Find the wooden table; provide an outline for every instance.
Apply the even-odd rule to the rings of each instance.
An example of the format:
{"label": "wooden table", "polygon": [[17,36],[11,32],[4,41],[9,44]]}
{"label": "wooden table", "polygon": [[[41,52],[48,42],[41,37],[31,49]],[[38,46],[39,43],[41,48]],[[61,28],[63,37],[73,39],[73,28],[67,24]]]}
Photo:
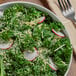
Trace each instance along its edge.
{"label": "wooden table", "polygon": [[[47,4],[46,0],[0,0],[0,3],[3,3],[11,1],[26,1],[36,3],[46,7],[49,8]],[[73,58],[72,62],[69,73],[68,72],[68,76],[76,76],[76,61],[74,57]]]}

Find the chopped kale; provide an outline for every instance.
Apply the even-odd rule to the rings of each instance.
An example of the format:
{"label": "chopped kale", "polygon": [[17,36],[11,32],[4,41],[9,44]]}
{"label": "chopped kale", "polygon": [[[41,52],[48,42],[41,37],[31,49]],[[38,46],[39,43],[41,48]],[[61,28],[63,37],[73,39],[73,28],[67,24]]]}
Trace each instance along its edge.
{"label": "chopped kale", "polygon": [[[0,39],[6,42],[7,41],[10,39],[13,39],[14,42],[12,47],[9,49],[4,50],[0,49],[0,76],[64,76],[65,72],[67,71],[71,56],[72,52],[72,50],[69,38],[67,37],[61,38],[54,34],[51,30],[54,29],[57,31],[60,31],[65,29],[62,23],[53,21],[53,20],[49,15],[45,13],[40,11],[33,7],[31,8],[25,8],[24,6],[17,4],[14,5],[10,7],[5,10],[4,9],[4,13],[3,17],[0,18]],[[23,53],[23,51],[28,51],[29,49],[31,53],[32,52],[34,51],[33,47],[36,47],[39,53],[39,55],[35,60],[31,62],[25,59]],[[56,65],[58,70],[56,71],[52,70],[46,62],[48,62],[48,58],[51,56]],[[37,23],[36,20],[44,15],[46,18],[44,22],[40,24]],[[59,48],[61,45],[65,45],[63,47]],[[41,48],[42,50],[42,51],[40,50]]]}

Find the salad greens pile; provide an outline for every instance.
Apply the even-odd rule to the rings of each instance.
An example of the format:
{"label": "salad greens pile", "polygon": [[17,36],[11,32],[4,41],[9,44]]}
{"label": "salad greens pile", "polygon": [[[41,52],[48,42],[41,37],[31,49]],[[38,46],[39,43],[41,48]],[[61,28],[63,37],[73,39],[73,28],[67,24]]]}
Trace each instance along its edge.
{"label": "salad greens pile", "polygon": [[[52,32],[52,29],[55,29],[56,31],[60,31],[65,29],[63,25],[59,22],[54,21],[48,14],[36,9],[37,8],[31,7],[33,8],[26,8],[22,5],[16,4],[4,10],[4,13],[2,17],[0,17],[0,45],[2,41],[5,43],[7,43],[11,38],[13,41],[13,46],[12,44],[11,48],[5,49],[0,49],[0,76],[64,76],[65,72],[67,71],[71,56],[72,52],[72,50],[69,38],[67,37],[63,37],[63,38],[56,35]],[[24,58],[24,56],[23,52],[26,51],[30,50],[30,52],[34,52],[34,47],[36,47],[39,54],[36,58],[36,59],[32,61],[28,61],[28,60]],[[57,69],[55,72],[52,68],[51,69],[47,63],[48,62],[49,64],[49,58],[50,56],[53,60],[57,68]],[[42,17],[45,16],[45,20],[41,23],[40,24],[38,23],[37,22],[40,17]],[[62,46],[64,47],[61,47]]]}

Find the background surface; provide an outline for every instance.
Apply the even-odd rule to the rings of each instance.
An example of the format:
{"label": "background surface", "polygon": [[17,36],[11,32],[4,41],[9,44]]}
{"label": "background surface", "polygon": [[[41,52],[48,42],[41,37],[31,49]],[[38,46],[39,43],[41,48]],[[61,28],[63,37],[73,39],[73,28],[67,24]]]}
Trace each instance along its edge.
{"label": "background surface", "polygon": [[[47,2],[45,1],[47,0],[0,0],[0,3],[3,3],[13,1],[26,1],[36,3],[50,9],[48,6]],[[76,60],[74,56],[73,55],[72,65],[71,63],[70,72],[69,70],[68,76],[76,76]]]}

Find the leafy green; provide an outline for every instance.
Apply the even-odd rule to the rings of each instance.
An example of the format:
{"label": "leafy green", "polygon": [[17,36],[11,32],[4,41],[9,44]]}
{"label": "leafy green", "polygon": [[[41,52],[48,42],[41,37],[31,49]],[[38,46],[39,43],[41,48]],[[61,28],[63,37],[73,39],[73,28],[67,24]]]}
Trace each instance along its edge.
{"label": "leafy green", "polygon": [[4,57],[0,56],[0,76],[5,76],[4,73],[4,67],[3,58]]}
{"label": "leafy green", "polygon": [[[0,18],[0,40],[4,41],[2,42],[7,42],[8,40],[13,39],[14,43],[13,45],[10,49],[2,50],[0,48],[0,55],[3,57],[0,62],[0,70],[1,70],[0,74],[5,74],[5,76],[38,76],[64,76],[65,72],[67,71],[70,60],[71,54],[72,54],[72,50],[69,38],[66,37],[64,38],[59,37],[52,32],[51,30],[54,29],[57,31],[61,31],[65,29],[62,23],[54,21],[53,20],[48,14],[40,11],[33,7],[31,8],[25,8],[24,6],[17,4],[14,5],[10,7],[5,10],[4,9],[4,13],[3,17]],[[28,51],[32,52],[34,51],[34,47],[37,48],[37,49],[39,53],[38,57],[32,62],[29,61],[25,59],[23,53],[24,51]],[[53,57],[52,58],[54,62],[57,67],[57,71],[52,70],[47,63],[49,63],[49,57]],[[46,18],[44,22],[40,24],[37,23],[36,20],[44,15]],[[59,48],[59,47],[63,45],[64,45],[63,47]],[[56,51],[54,50],[59,49]],[[4,68],[4,69],[2,68],[3,66]]]}

